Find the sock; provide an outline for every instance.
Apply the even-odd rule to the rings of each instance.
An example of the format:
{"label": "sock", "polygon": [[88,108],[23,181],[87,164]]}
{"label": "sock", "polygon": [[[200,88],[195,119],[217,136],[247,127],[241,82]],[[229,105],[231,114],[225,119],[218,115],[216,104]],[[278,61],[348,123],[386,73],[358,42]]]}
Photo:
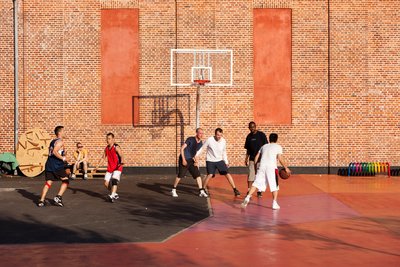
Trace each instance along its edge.
{"label": "sock", "polygon": [[111,197],[114,197],[116,194],[117,193],[111,193]]}
{"label": "sock", "polygon": [[246,200],[250,200],[250,195],[247,195],[246,198]]}

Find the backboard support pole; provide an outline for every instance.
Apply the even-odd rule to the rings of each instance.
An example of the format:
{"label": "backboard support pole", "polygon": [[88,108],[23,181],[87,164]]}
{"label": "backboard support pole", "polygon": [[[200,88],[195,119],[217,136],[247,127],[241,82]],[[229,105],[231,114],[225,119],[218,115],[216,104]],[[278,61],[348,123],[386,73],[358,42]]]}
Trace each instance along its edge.
{"label": "backboard support pole", "polygon": [[200,93],[201,87],[198,83],[197,87],[196,100],[196,129],[200,127]]}

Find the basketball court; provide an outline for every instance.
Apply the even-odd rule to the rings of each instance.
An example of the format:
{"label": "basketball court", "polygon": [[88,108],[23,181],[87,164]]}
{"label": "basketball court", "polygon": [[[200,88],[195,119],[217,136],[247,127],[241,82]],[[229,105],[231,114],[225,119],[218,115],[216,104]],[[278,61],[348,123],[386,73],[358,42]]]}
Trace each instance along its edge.
{"label": "basketball court", "polygon": [[[242,266],[252,262],[268,266],[370,266],[374,265],[397,266],[400,256],[399,250],[400,180],[379,178],[348,178],[331,175],[293,175],[290,179],[281,183],[280,211],[271,210],[269,195],[250,203],[245,211],[239,207],[242,199],[233,197],[223,177],[216,177],[211,186],[210,218],[205,199],[198,198],[194,195],[196,191],[193,184],[185,184],[182,198],[178,201],[164,195],[168,192],[167,179],[129,177],[125,183],[138,183],[135,187],[128,186],[127,192],[120,192],[130,198],[120,203],[108,203],[96,193],[96,181],[77,181],[65,197],[66,208],[47,207],[53,211],[51,217],[41,216],[46,211],[37,209],[28,195],[35,195],[34,183],[22,183],[14,180],[0,181],[2,199],[0,207],[2,211],[0,259],[4,265],[24,266],[28,260],[31,266],[109,266],[174,266],[178,265],[191,266]],[[109,209],[110,205],[119,205],[117,214],[104,218],[97,210]],[[9,210],[11,205],[21,207],[24,218],[2,215],[17,213]],[[5,187],[21,187],[15,191],[5,192]],[[235,174],[236,181],[245,181],[245,176]],[[57,215],[59,209],[63,211],[63,216]],[[98,227],[103,219],[106,225]],[[12,201],[8,203],[3,198],[10,199],[10,194]],[[115,220],[117,227],[112,226]],[[197,216],[198,222],[193,221]]]}
{"label": "basketball court", "polygon": [[[270,266],[275,267],[400,266],[400,63],[398,54],[400,41],[400,1],[270,0],[102,0],[68,1],[0,0],[0,260],[0,266],[163,266]],[[248,203],[252,188],[249,172],[255,173],[266,173],[267,191],[258,197],[255,191]],[[81,167],[75,180],[64,168],[79,167],[88,154],[88,169]],[[205,186],[207,171],[210,161],[220,172]],[[56,194],[61,182],[44,182],[45,174],[60,178],[66,191]],[[196,156],[206,140],[214,140],[215,151],[209,142],[205,155]],[[257,167],[257,158],[263,165],[263,151],[272,158],[268,166]],[[182,169],[190,171],[195,180],[187,173],[179,184],[173,184]],[[279,197],[273,202],[269,188],[279,188]],[[225,177],[227,168],[235,181],[228,183]],[[263,148],[268,140],[276,149]],[[44,202],[41,193],[49,190]]]}

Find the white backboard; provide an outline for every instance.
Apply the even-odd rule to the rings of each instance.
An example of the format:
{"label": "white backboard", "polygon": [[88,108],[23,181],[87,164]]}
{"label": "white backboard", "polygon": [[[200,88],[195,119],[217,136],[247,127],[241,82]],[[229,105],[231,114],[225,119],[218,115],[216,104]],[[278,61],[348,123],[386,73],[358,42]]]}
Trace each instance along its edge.
{"label": "white backboard", "polygon": [[208,80],[211,81],[205,85],[208,86],[233,86],[233,50],[223,50],[201,49],[171,49],[170,74],[170,82],[171,86],[192,86],[195,80]]}

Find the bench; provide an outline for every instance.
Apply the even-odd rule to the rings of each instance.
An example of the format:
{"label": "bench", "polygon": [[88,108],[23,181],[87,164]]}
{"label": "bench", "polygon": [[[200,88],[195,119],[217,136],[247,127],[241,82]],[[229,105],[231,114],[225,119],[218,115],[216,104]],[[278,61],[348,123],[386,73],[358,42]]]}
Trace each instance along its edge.
{"label": "bench", "polygon": [[[105,174],[107,170],[107,168],[103,167],[99,167],[97,170],[93,167],[89,167],[88,170],[88,178],[91,179],[92,179],[96,176],[100,176],[104,177]],[[76,176],[83,176],[84,172],[83,173],[83,169],[78,169],[76,173]]]}

